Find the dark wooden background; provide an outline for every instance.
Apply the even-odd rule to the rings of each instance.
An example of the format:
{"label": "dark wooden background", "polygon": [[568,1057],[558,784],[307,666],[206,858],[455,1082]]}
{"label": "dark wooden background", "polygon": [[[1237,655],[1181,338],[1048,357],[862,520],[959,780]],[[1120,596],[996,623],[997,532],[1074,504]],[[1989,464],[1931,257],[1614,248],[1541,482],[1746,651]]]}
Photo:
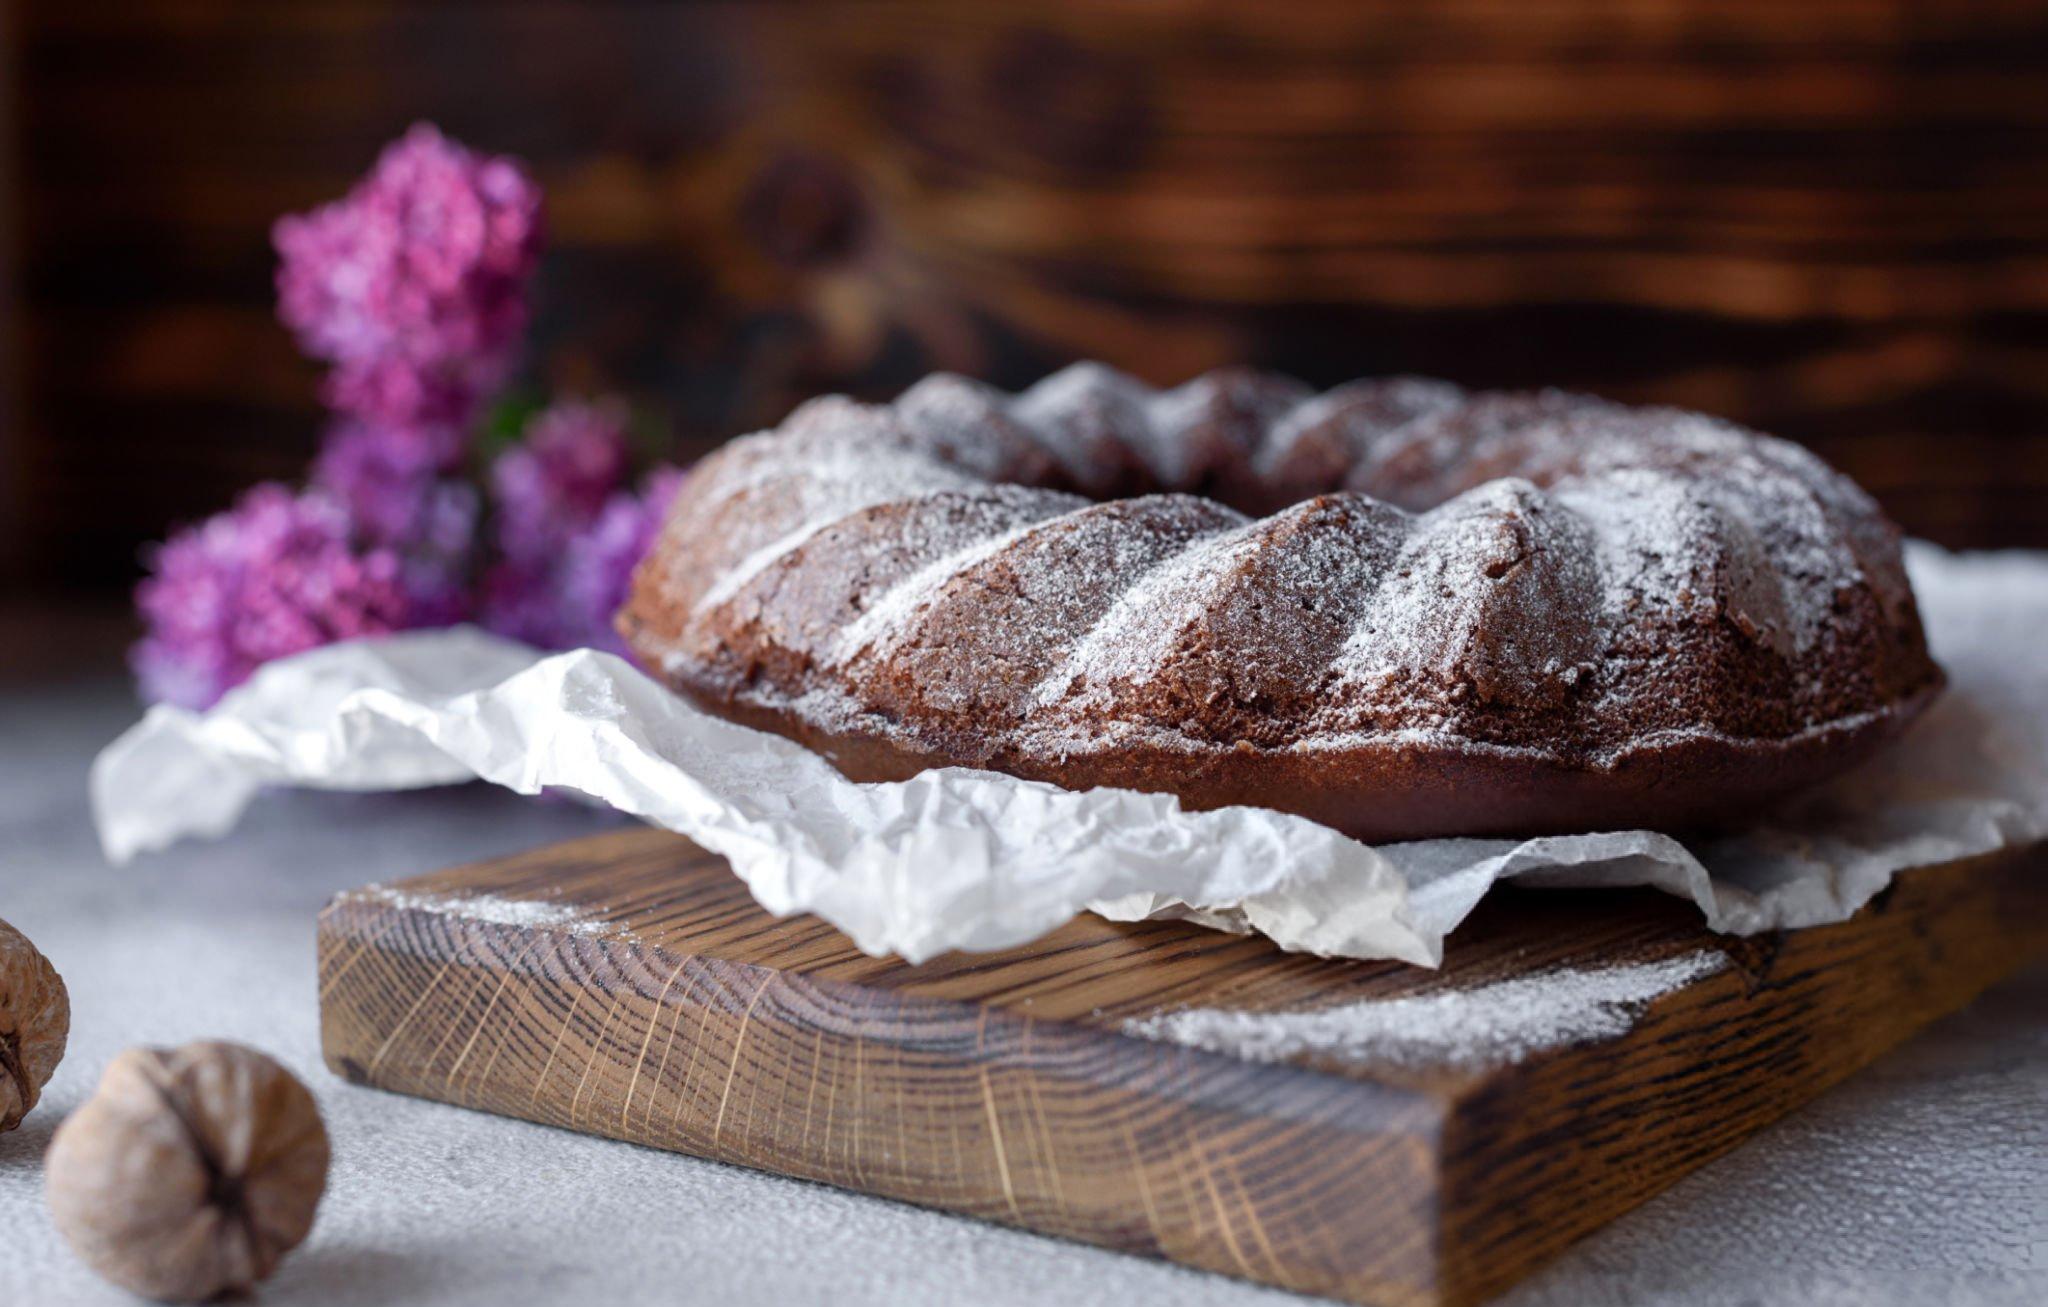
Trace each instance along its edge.
{"label": "dark wooden background", "polygon": [[1959,546],[2048,542],[2048,4],[1875,0],[1392,0],[1174,5],[1136,0],[760,4],[287,2],[16,0],[7,10],[0,402],[0,579],[43,591],[115,593],[132,578],[138,542],[223,503],[249,479],[296,474],[317,437],[312,372],[270,317],[269,221],[340,191],[413,118],[529,159],[550,190],[556,242],[544,279],[536,373],[563,387],[626,386],[668,416],[688,449],[767,422],[818,389],[886,394],[936,366],[1020,384],[1074,357],[1100,356],[1161,382],[1234,358],[1281,366],[1317,382],[1409,369],[1483,385],[1557,384],[1714,410],[1808,442],[1874,490],[1909,528]]}

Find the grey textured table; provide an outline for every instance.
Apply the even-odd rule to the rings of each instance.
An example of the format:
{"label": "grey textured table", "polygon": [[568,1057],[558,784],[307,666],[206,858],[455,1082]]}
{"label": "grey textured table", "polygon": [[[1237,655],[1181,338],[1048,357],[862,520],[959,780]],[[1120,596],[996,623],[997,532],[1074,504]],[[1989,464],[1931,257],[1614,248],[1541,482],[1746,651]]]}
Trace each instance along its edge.
{"label": "grey textured table", "polygon": [[[137,713],[123,683],[16,680],[0,693],[0,913],[34,938],[67,977],[75,1008],[70,1051],[36,1114],[0,1143],[1,1304],[133,1301],[93,1280],[56,1239],[41,1200],[40,1157],[55,1123],[87,1094],[106,1060],[124,1046],[214,1036],[243,1040],[278,1055],[314,1087],[335,1139],[335,1170],[314,1236],[264,1292],[264,1302],[503,1304],[548,1298],[853,1304],[1299,1301],[1237,1282],[810,1185],[344,1085],[320,1065],[314,990],[313,916],[333,891],[591,831],[616,819],[479,789],[392,796],[274,795],[226,842],[182,847],[116,871],[101,859],[88,825],[84,778],[91,755]],[[2048,969],[2007,984],[1826,1097],[1597,1235],[1500,1301],[1504,1304],[2033,1303],[2048,1301]]]}

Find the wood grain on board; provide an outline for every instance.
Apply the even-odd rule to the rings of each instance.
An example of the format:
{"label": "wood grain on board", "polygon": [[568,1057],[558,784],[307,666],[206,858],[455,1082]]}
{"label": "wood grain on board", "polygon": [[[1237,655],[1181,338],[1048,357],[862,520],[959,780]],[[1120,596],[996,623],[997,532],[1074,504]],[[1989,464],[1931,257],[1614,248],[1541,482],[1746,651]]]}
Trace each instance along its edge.
{"label": "wood grain on board", "polygon": [[[1266,943],[1179,923],[1116,924],[1085,915],[1029,947],[918,964],[868,957],[815,918],[772,919],[718,858],[669,833],[636,828],[339,896],[320,918],[322,1038],[330,1067],[355,1082],[820,1181],[1362,1304],[1475,1303],[1860,1066],[2048,947],[2048,860],[2039,849],[1914,871],[1847,924],[1741,940],[1708,935],[1691,906],[1653,893],[1499,892],[1453,937],[1443,971],[1285,955]],[[1689,958],[1705,950],[1725,961],[1642,1008],[1627,1032],[1486,1067],[1305,1057],[1277,1065],[1133,1036],[1126,1022],[1187,1007],[1265,1013],[1435,993],[1550,972]]]}

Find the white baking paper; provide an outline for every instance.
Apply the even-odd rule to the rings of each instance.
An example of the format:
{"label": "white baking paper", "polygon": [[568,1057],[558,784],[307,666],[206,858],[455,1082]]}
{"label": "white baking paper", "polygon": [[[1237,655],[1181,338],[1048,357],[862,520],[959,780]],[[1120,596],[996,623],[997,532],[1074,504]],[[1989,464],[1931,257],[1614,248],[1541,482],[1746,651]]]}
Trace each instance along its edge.
{"label": "white baking paper", "polygon": [[1170,797],[1115,790],[1076,793],[988,772],[943,768],[900,783],[853,784],[799,745],[700,713],[619,658],[586,650],[549,657],[464,627],[333,646],[272,664],[203,715],[160,705],[99,755],[91,775],[93,805],[104,849],[117,863],[192,835],[223,835],[266,785],[402,790],[479,778],[525,793],[561,786],[685,835],[726,857],[769,912],[818,914],[868,951],[919,960],[950,950],[991,950],[1027,943],[1087,908],[1121,920],[1166,914],[1266,935],[1289,950],[1437,965],[1445,937],[1498,880],[1545,886],[1653,886],[1695,901],[1714,930],[1740,933],[1841,921],[1904,869],[2048,836],[2048,554],[1953,555],[1915,544],[1907,558],[1936,654],[1951,675],[1951,689],[1895,747],[1865,767],[1736,834],[1687,844],[1645,831],[1367,846],[1302,818],[1248,807],[1188,814]]}

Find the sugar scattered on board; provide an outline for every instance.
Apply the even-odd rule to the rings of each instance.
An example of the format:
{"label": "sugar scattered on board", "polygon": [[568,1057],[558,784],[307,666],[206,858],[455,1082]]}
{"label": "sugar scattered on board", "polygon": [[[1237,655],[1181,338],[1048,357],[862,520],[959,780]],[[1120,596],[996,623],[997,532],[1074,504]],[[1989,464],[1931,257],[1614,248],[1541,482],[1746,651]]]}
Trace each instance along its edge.
{"label": "sugar scattered on board", "polygon": [[1653,1000],[1725,967],[1726,956],[1718,951],[1702,950],[1661,961],[1587,970],[1559,969],[1471,988],[1382,1000],[1370,1000],[1305,1011],[1261,1012],[1189,1008],[1126,1021],[1125,1033],[1264,1063],[1308,1057],[1351,1063],[1377,1063],[1408,1067],[1442,1066],[1467,1069],[1516,1063],[1539,1051],[1595,1039],[1611,1039],[1627,1032]]}
{"label": "sugar scattered on board", "polygon": [[517,900],[489,894],[470,895],[421,893],[383,885],[369,885],[359,892],[397,909],[445,915],[488,924],[563,931],[582,935],[627,936],[630,932],[615,923],[586,915],[586,911],[573,905],[536,900]]}

